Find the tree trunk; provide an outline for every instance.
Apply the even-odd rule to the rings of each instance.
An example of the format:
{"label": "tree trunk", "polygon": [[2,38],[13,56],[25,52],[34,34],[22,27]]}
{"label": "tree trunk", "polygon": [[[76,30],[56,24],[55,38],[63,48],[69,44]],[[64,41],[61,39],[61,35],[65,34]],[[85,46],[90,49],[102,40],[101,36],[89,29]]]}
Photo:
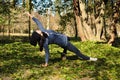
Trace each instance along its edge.
{"label": "tree trunk", "polygon": [[[11,20],[11,16],[9,11],[8,16],[8,35],[10,39],[10,30]],[[10,6],[10,1],[9,4]],[[10,12],[10,7],[9,10]]]}
{"label": "tree trunk", "polygon": [[5,28],[4,27],[6,26],[2,25],[3,37],[4,37]]}
{"label": "tree trunk", "polygon": [[82,26],[82,25],[81,21],[80,16],[74,15],[76,16],[76,20],[77,24],[78,34],[83,42],[84,40],[85,42],[86,38],[83,31]]}
{"label": "tree trunk", "polygon": [[110,36],[110,40],[109,38],[108,44],[113,45],[114,41],[115,43],[115,39],[117,36],[117,32],[115,23],[112,23],[110,26],[110,30],[109,28],[110,32],[109,34]]}
{"label": "tree trunk", "polygon": [[82,15],[81,16],[82,26],[84,31],[85,37],[86,35],[86,40],[94,40],[95,38],[95,36],[93,32],[90,24],[91,24],[91,18],[90,20],[91,16],[89,12],[88,15],[85,10],[85,2],[84,4],[81,0],[80,4],[79,8],[80,7],[82,12],[81,13]]}
{"label": "tree trunk", "polygon": [[[31,18],[29,16],[29,24],[28,22],[29,30],[29,38],[30,40],[30,36],[31,28]],[[29,0],[29,13],[31,13],[32,5],[31,4],[31,0]]]}
{"label": "tree trunk", "polygon": [[84,33],[82,29],[82,25],[81,21],[80,17],[81,19],[80,14],[80,9],[79,4],[79,0],[73,0],[74,4],[74,12],[77,25],[78,33],[78,34],[83,42],[84,41],[86,40]]}
{"label": "tree trunk", "polygon": [[101,39],[102,34],[101,36],[103,29],[105,29],[104,26],[105,28],[104,24],[105,22],[104,21],[104,17],[103,19],[104,15],[104,11],[105,7],[103,1],[101,5],[99,8],[101,8],[100,13],[99,11],[99,15],[95,21],[97,34],[96,33],[96,38],[98,41],[101,40]]}
{"label": "tree trunk", "polygon": [[74,23],[75,27],[75,38],[79,37],[78,36],[78,31],[77,26],[76,17],[74,15],[74,21],[75,19]]}
{"label": "tree trunk", "polygon": [[102,2],[100,7],[99,5],[100,8],[99,13],[99,15],[97,17],[97,19],[94,14],[90,12],[86,12],[85,7],[85,3],[80,0],[73,0],[74,4],[74,12],[76,19],[78,31],[78,35],[79,35],[82,41],[90,40],[93,41],[97,41],[95,40],[100,41],[101,40],[100,36],[101,36],[102,31],[104,28],[103,29],[104,20],[103,19],[104,12],[103,8],[104,10],[104,5]]}

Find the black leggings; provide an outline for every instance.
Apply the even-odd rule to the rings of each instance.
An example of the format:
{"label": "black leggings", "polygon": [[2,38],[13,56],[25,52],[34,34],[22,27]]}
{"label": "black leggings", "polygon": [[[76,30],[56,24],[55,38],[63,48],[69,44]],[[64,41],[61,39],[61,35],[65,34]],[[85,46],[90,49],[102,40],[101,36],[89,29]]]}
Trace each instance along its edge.
{"label": "black leggings", "polygon": [[87,56],[82,54],[79,49],[78,49],[68,41],[67,46],[64,48],[63,53],[65,53],[66,55],[67,51],[68,50],[75,53],[76,55],[84,60],[89,60],[91,58]]}

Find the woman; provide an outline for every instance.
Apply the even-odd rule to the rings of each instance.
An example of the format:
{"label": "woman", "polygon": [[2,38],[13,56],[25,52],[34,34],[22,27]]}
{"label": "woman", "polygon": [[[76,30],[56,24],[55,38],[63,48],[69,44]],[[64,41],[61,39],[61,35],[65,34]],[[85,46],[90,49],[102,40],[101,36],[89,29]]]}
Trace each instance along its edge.
{"label": "woman", "polygon": [[40,50],[41,52],[44,47],[45,51],[45,62],[44,66],[48,66],[49,54],[49,49],[48,45],[51,44],[56,44],[63,48],[64,49],[63,52],[65,55],[67,51],[68,50],[75,53],[78,57],[84,60],[97,61],[97,58],[88,57],[88,56],[82,54],[79,50],[80,49],[78,49],[73,45],[70,43],[67,36],[56,32],[52,30],[47,30],[44,28],[43,27],[41,22],[30,14],[28,12],[27,15],[31,17],[34,22],[36,23],[40,30],[36,30],[36,31],[32,33],[31,40],[30,41],[31,45],[37,46],[35,45],[37,45],[37,41],[40,47]]}

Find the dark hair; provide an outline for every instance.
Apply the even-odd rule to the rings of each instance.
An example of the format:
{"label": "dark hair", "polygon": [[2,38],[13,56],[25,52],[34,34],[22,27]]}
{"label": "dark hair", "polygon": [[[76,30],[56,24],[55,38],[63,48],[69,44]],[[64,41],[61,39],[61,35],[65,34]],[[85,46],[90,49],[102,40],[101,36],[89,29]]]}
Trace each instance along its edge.
{"label": "dark hair", "polygon": [[30,43],[31,45],[36,46],[37,44],[37,42],[39,42],[41,38],[41,37],[35,30],[32,34],[32,36],[30,38]]}
{"label": "dark hair", "polygon": [[43,46],[45,41],[48,36],[45,32],[42,32],[43,36],[41,36],[41,40],[39,41],[40,51],[44,50],[43,49]]}
{"label": "dark hair", "polygon": [[42,36],[35,31],[32,33],[32,35],[30,39],[30,44],[34,46],[38,45],[37,44],[37,42],[40,47],[40,51],[44,50],[43,49],[43,45],[45,41],[45,39],[49,36],[44,32],[42,32],[43,36]]}

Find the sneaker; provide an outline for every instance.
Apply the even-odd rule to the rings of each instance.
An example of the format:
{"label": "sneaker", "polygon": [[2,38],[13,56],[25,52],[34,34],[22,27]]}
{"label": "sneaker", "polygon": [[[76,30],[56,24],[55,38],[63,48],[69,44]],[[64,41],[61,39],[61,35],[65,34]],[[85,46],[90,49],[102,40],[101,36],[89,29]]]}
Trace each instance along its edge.
{"label": "sneaker", "polygon": [[66,54],[65,53],[61,53],[61,60],[66,60]]}
{"label": "sneaker", "polygon": [[97,61],[99,59],[95,58],[90,57],[90,61]]}

